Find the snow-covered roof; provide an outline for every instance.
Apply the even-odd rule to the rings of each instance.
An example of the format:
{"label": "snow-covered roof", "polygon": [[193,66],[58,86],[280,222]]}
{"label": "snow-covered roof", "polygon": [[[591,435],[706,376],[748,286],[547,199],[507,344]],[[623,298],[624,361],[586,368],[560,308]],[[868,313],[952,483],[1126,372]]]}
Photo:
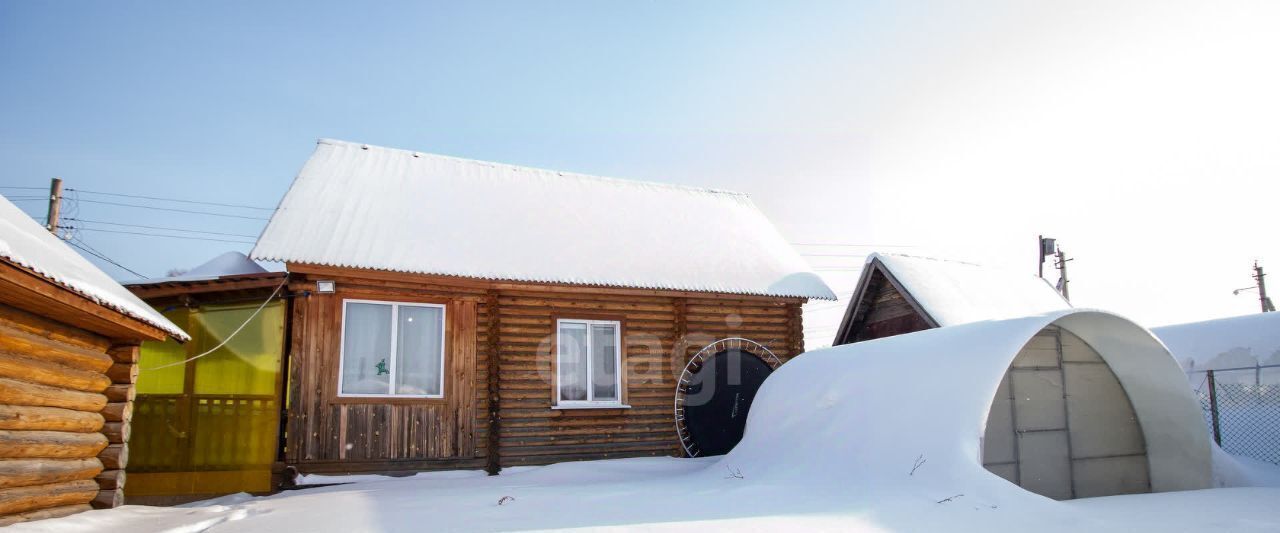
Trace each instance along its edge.
{"label": "snow-covered roof", "polygon": [[262,260],[489,279],[831,299],[836,297],[746,195],[718,190],[605,178],[464,159],[322,139],[279,205],[250,256]]}
{"label": "snow-covered roof", "polygon": [[140,285],[145,284],[211,280],[226,276],[267,273],[267,270],[241,252],[235,251],[227,251],[200,265],[178,275],[161,278],[144,279],[125,282],[124,285]]}
{"label": "snow-covered roof", "polygon": [[[1097,310],[1069,309],[1016,319],[985,321],[933,329],[806,352],[783,365],[764,382],[750,408],[744,438],[722,461],[732,465],[751,465],[751,475],[760,478],[872,480],[911,483],[941,483],[944,497],[959,492],[972,496],[1008,484],[983,470],[981,447],[988,414],[1001,381],[1017,354],[1046,326],[1059,326],[1084,340],[1105,360],[1127,393],[1145,436],[1153,492],[1207,488],[1211,479],[1211,444],[1200,407],[1176,362],[1149,331],[1118,315]],[[928,463],[909,476],[912,464],[923,460]],[[877,482],[874,491],[889,489]]]}
{"label": "snow-covered roof", "polygon": [[874,253],[867,259],[868,265],[878,260],[933,320],[941,327],[972,322],[1038,315],[1046,312],[1072,308],[1070,304],[1045,280],[1036,276],[971,263],[907,255]]}
{"label": "snow-covered roof", "polygon": [[0,203],[0,258],[37,274],[48,280],[96,303],[158,328],[178,339],[189,340],[188,335],[84,258],[7,200],[3,199]]}
{"label": "snow-covered roof", "polygon": [[1166,345],[1186,370],[1200,370],[1247,367],[1257,365],[1280,364],[1280,313],[1272,312],[1159,327],[1151,329]]}

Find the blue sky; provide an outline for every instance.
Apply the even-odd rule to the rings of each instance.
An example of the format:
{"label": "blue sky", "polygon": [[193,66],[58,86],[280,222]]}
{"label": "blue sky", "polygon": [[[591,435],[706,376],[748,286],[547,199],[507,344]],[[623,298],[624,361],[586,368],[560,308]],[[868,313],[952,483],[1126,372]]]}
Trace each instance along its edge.
{"label": "blue sky", "polygon": [[[273,206],[320,136],[581,172],[742,188],[730,171],[706,172],[722,165],[744,140],[755,145],[782,134],[770,125],[797,91],[776,89],[803,72],[827,67],[806,57],[821,53],[844,31],[856,30],[863,15],[845,11],[843,20],[831,20],[833,5],[791,13],[782,21],[776,11],[718,5],[507,3],[457,7],[412,3],[385,7],[332,3],[316,9],[304,3],[66,5],[6,4],[0,8],[0,67],[10,75],[0,89],[4,119],[0,129],[0,159],[6,163],[5,184],[41,184],[56,174],[77,188]],[[187,251],[209,245],[168,241],[160,251],[117,248],[129,243],[166,242],[94,235],[104,251],[150,275],[200,259]],[[252,234],[253,224],[206,217],[184,222]],[[94,214],[178,222],[170,215],[96,207]]]}
{"label": "blue sky", "polygon": [[[619,177],[695,184],[747,191],[794,242],[911,246],[894,250],[978,260],[1034,272],[1034,235],[1052,234],[1075,256],[1073,292],[1080,304],[1116,310],[1151,325],[1252,312],[1256,304],[1229,291],[1247,285],[1252,260],[1280,259],[1273,228],[1278,161],[1277,7],[1264,3],[1077,2],[1054,6],[1007,2],[804,2],[798,3],[664,2],[340,3],[336,2],[84,3],[0,3],[0,186],[43,186],[58,175],[72,188],[273,207],[321,136],[452,155]],[[152,276],[248,245],[84,232],[78,237],[126,266]],[[263,222],[79,203],[78,218],[256,235]],[[866,246],[803,247],[838,292],[851,290]],[[814,338],[827,335],[838,309],[828,307],[806,319]],[[41,216],[40,202],[24,201],[19,206]],[[218,209],[252,217],[263,211]],[[119,279],[133,276],[104,264]]]}

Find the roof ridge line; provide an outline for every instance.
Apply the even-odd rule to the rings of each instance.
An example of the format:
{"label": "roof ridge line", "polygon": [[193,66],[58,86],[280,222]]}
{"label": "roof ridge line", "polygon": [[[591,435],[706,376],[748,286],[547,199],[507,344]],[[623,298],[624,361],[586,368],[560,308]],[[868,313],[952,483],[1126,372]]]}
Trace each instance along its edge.
{"label": "roof ridge line", "polygon": [[980,267],[999,270],[1007,270],[1002,267],[986,264],[960,260],[927,256],[892,252],[872,252],[877,255],[891,257],[900,257],[933,261],[940,262],[957,264]]}
{"label": "roof ridge line", "polygon": [[382,151],[403,153],[415,156],[424,156],[470,164],[504,168],[519,171],[531,171],[552,173],[562,177],[593,181],[609,182],[637,186],[651,186],[693,192],[698,192],[745,198],[750,199],[749,193],[730,190],[671,183],[604,176],[521,165],[453,156],[428,152],[383,146],[329,138],[319,138],[316,143],[340,146],[353,146],[365,149],[377,149]]}

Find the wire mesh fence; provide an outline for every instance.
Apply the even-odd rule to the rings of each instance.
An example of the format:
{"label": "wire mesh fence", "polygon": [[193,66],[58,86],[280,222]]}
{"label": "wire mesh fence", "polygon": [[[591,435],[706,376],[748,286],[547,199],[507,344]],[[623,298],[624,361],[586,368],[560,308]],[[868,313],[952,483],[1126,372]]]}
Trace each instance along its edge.
{"label": "wire mesh fence", "polygon": [[1259,365],[1259,366],[1197,371],[1189,373],[1197,394],[1204,412],[1208,429],[1216,442],[1229,453],[1280,465],[1280,365]]}

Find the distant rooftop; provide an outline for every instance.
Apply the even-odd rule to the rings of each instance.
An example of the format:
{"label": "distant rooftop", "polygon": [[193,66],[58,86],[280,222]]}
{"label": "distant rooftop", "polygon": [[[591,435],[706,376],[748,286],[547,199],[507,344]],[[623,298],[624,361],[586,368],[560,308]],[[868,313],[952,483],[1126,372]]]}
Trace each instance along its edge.
{"label": "distant rooftop", "polygon": [[166,283],[211,280],[226,276],[266,273],[268,271],[242,253],[235,251],[227,251],[196,267],[177,275],[160,278],[143,279],[124,282],[125,286],[159,283]]}
{"label": "distant rooftop", "polygon": [[1166,345],[1185,370],[1200,370],[1247,367],[1258,365],[1280,364],[1280,312],[1268,312],[1241,316],[1152,328],[1152,332]]}
{"label": "distant rooftop", "polygon": [[925,312],[942,327],[972,322],[1023,317],[1072,308],[1050,283],[1035,275],[964,262],[899,254],[872,254],[867,262],[879,260],[922,307]]}

